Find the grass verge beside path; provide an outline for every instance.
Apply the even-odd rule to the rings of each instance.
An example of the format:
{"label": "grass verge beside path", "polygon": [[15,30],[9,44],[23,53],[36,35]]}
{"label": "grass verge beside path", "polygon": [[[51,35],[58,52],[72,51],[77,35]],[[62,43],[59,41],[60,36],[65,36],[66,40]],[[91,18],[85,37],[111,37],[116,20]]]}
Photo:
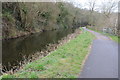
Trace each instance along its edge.
{"label": "grass verge beside path", "polygon": [[101,32],[103,31],[94,30],[90,28],[88,28],[94,31],[102,34],[107,36],[113,40],[114,41],[118,43],[120,43],[120,37],[107,33]]}
{"label": "grass verge beside path", "polygon": [[110,38],[114,41],[118,43],[120,43],[120,37],[113,35],[111,35],[107,33],[99,32],[102,33],[104,35],[108,36]]}
{"label": "grass verge beside path", "polygon": [[102,33],[104,32],[96,31],[98,32],[109,37],[110,38],[114,41],[118,43],[120,43],[120,37],[113,35],[106,33]]}
{"label": "grass verge beside path", "polygon": [[120,37],[116,36],[109,36],[111,39],[119,43],[120,43]]}
{"label": "grass verge beside path", "polygon": [[82,65],[82,63],[85,57],[88,53],[90,49],[89,48],[89,47],[95,36],[89,32],[85,31],[83,32],[75,38],[69,42],[60,47],[56,50],[52,52],[47,56],[41,59],[39,59],[35,61],[25,65],[25,67],[23,69],[12,75],[4,75],[3,78],[77,78],[80,72]]}

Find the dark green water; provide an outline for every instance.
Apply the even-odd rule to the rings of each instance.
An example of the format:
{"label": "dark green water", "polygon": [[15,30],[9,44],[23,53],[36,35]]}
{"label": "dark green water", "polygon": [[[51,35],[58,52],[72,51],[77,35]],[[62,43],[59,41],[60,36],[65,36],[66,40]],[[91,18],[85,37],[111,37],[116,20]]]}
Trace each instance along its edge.
{"label": "dark green water", "polygon": [[58,41],[59,40],[71,33],[73,33],[75,29],[59,29],[61,30],[47,31],[40,33],[38,33],[24,37],[18,38],[17,39],[5,40],[2,42],[2,65],[5,66],[6,66],[7,70],[10,70],[12,67],[20,65],[19,64],[19,61],[20,63],[23,59],[23,56],[26,56],[27,57],[32,55],[36,53],[37,52],[42,51],[40,50],[46,49],[46,45],[50,44],[51,43],[57,43]]}

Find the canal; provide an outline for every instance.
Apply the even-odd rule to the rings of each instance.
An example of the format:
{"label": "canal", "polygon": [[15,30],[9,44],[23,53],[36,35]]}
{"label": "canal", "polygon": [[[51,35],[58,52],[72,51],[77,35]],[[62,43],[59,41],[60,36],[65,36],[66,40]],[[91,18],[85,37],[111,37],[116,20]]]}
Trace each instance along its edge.
{"label": "canal", "polygon": [[58,41],[62,39],[62,38],[67,36],[67,35],[72,33],[76,30],[74,29],[71,28],[67,29],[62,29],[50,31],[45,31],[41,33],[37,33],[23,37],[22,37],[15,39],[3,40],[2,43],[2,66],[4,66],[3,69],[8,70],[12,69],[14,66],[18,66],[21,61],[24,61],[24,58],[22,57],[26,56],[26,59],[28,56],[32,56],[32,55],[37,53],[35,52],[39,52],[43,50],[44,49],[46,49],[46,45],[51,44],[58,43]]}

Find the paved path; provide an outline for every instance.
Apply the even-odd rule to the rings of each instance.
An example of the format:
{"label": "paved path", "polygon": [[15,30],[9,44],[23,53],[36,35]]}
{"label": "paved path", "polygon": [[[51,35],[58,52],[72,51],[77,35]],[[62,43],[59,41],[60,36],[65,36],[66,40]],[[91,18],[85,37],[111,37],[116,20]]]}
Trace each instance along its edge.
{"label": "paved path", "polygon": [[118,44],[115,42],[111,40],[107,37],[102,35],[99,33],[86,29],[84,29],[94,34],[94,35],[98,38],[93,41],[92,49],[87,60],[86,61],[84,66],[80,74],[80,78],[118,78]]}

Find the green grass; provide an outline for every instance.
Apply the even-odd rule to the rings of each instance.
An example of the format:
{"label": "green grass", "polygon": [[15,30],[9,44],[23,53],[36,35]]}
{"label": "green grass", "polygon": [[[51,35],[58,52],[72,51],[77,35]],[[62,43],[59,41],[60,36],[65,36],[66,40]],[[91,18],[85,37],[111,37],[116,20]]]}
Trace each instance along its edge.
{"label": "green grass", "polygon": [[119,43],[120,43],[120,37],[116,36],[109,36],[111,39]]}
{"label": "green grass", "polygon": [[99,33],[103,33],[101,34],[105,35],[109,37],[114,41],[118,43],[120,43],[120,37],[113,35],[106,33],[100,32],[99,30]]}
{"label": "green grass", "polygon": [[118,39],[120,39],[120,37],[107,33],[104,33],[100,31],[96,31],[98,32],[111,38],[113,41],[118,42],[120,43]]}
{"label": "green grass", "polygon": [[103,31],[94,30],[90,28],[88,29],[90,29],[97,32],[107,36],[113,40],[114,41],[118,43],[120,43],[120,37],[107,33],[101,32]]}
{"label": "green grass", "polygon": [[80,72],[82,65],[82,63],[89,51],[90,50],[89,47],[90,46],[92,41],[95,37],[94,35],[89,32],[85,31],[83,32],[74,39],[60,47],[56,50],[52,52],[47,56],[41,59],[39,59],[35,61],[28,64],[26,64],[24,68],[18,72],[12,75],[3,75],[3,78],[16,78],[14,77],[19,78],[77,78]]}

